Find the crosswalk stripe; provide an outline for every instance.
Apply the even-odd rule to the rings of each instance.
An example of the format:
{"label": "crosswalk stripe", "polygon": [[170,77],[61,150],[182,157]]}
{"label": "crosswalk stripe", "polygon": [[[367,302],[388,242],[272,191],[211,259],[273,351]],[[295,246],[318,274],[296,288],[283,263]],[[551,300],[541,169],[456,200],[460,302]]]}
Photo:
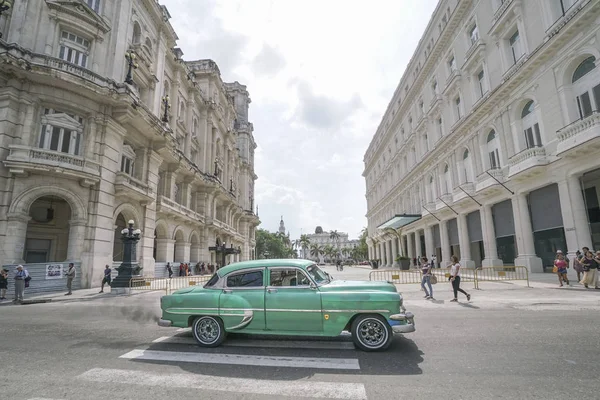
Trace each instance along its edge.
{"label": "crosswalk stripe", "polygon": [[190,374],[169,374],[140,371],[113,369],[94,368],[76,377],[82,380],[101,383],[124,384],[130,384],[147,386],[172,387],[228,392],[263,395],[290,396],[312,398],[363,400],[367,399],[364,384],[357,383],[324,382],[311,380],[295,381],[261,380],[257,379],[235,378]]}
{"label": "crosswalk stripe", "polygon": [[147,360],[177,362],[241,365],[285,367],[325,369],[360,370],[358,359],[326,358],[296,357],[265,356],[232,354],[199,353],[195,352],[180,352],[148,350],[136,349],[118,357],[124,359]]}
{"label": "crosswalk stripe", "polygon": [[[270,340],[248,339],[228,339],[221,345],[224,347],[239,347],[262,348],[282,348],[305,349],[338,350],[355,350],[353,343],[344,341],[321,341],[299,340],[295,341],[283,340]],[[183,344],[196,345],[195,339],[190,336],[165,336],[153,340],[152,343]]]}

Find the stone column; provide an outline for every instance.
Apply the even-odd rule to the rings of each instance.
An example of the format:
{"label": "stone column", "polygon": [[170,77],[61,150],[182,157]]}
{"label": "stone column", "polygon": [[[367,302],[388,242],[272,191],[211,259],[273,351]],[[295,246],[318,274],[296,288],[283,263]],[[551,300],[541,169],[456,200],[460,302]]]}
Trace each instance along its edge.
{"label": "stone column", "polygon": [[387,242],[388,246],[388,261],[387,265],[391,267],[394,265],[395,261],[393,247],[394,247],[393,240],[394,239],[391,239]]}
{"label": "stone column", "polygon": [[457,216],[459,239],[460,251],[461,257],[460,262],[463,267],[468,268],[474,268],[475,264],[471,257],[471,252],[470,241],[468,231],[466,215],[465,213],[462,213]]}
{"label": "stone column", "polygon": [[[81,261],[81,255],[82,255],[85,237],[85,233],[87,222],[86,220],[69,220],[69,236],[67,252],[67,261],[75,262],[76,261]],[[87,282],[82,282],[82,287],[87,287]]]}
{"label": "stone column", "polygon": [[408,233],[407,236],[407,255],[409,259],[410,257],[410,264],[412,267],[412,259],[415,257],[413,249],[413,233]]}
{"label": "stone column", "polygon": [[399,255],[398,240],[399,239],[396,238],[392,239],[392,253],[393,267],[399,267],[399,263],[396,260]]}
{"label": "stone column", "polygon": [[421,244],[421,236],[419,231],[418,230],[414,232],[415,236],[415,257],[423,256],[421,249],[422,245]]}
{"label": "stone column", "polygon": [[434,241],[433,232],[433,228],[430,224],[424,228],[425,235],[426,255],[429,261],[431,259],[435,252]]}
{"label": "stone column", "polygon": [[384,241],[382,244],[382,258],[381,256],[382,262],[382,266],[387,266],[388,264],[388,246],[387,241]]}
{"label": "stone column", "polygon": [[480,213],[485,254],[485,258],[482,262],[482,267],[489,267],[502,266],[504,262],[498,258],[497,246],[492,213],[492,205],[484,205]]}
{"label": "stone column", "polygon": [[174,252],[174,248],[175,240],[169,239],[157,239],[156,242],[157,242],[156,261],[159,262],[174,262],[173,258]]}
{"label": "stone column", "polygon": [[440,232],[441,250],[441,254],[440,267],[445,267],[450,264],[451,260],[450,259],[451,254],[450,249],[450,245],[448,233],[448,225],[447,220],[443,220],[445,221],[440,221]]}
{"label": "stone column", "polygon": [[369,260],[373,259],[372,254],[373,249],[372,245],[368,245],[368,258]]}
{"label": "stone column", "polygon": [[6,235],[4,238],[3,249],[4,247],[4,256],[3,258],[4,264],[22,264],[25,262],[23,257],[25,246],[28,222],[31,218],[30,216],[24,213],[9,213],[6,231]]}
{"label": "stone column", "polygon": [[535,250],[531,220],[528,207],[527,194],[520,193],[512,198],[512,202],[515,225],[515,233],[518,249],[518,256],[515,262],[515,266],[526,266],[530,272],[543,272],[543,267],[542,260],[536,255]]}
{"label": "stone column", "polygon": [[563,251],[568,251],[568,256],[570,260],[574,260],[576,251],[586,246],[592,248],[592,242],[589,225],[589,221],[579,179],[577,176],[571,175],[565,180],[558,182],[559,196],[563,222],[567,246]]}

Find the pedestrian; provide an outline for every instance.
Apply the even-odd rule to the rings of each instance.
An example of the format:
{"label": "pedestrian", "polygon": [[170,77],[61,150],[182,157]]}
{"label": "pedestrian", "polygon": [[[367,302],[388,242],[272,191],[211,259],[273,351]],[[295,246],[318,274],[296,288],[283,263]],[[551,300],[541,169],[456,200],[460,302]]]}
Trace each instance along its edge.
{"label": "pedestrian", "polygon": [[583,253],[582,255],[581,251],[577,250],[576,255],[576,256],[573,263],[573,267],[577,274],[577,281],[580,282],[581,280],[581,275],[583,272],[583,266],[581,262],[583,258]]}
{"label": "pedestrian", "polygon": [[73,263],[69,263],[69,268],[66,273],[67,279],[67,285],[68,293],[64,295],[72,295],[72,283],[74,279],[76,276],[76,271],[75,267]]}
{"label": "pedestrian", "polygon": [[111,278],[112,280],[111,274],[112,270],[108,264],[105,266],[104,274],[101,285],[101,291],[98,293],[103,293],[103,289],[105,284],[111,285]]}
{"label": "pedestrian", "polygon": [[15,284],[15,295],[13,302],[17,303],[23,301],[25,285],[25,278],[28,276],[22,265],[18,265],[15,274],[14,278]]}
{"label": "pedestrian", "polygon": [[597,276],[598,262],[595,258],[592,252],[588,250],[584,255],[582,262],[583,268],[584,273],[583,278],[580,283],[584,285],[585,288],[589,288],[589,285],[593,284],[595,285],[595,289],[599,289]]}
{"label": "pedestrian", "polygon": [[461,266],[459,263],[457,256],[454,255],[451,257],[452,263],[450,267],[450,276],[449,280],[451,281],[453,289],[454,297],[450,302],[458,302],[458,292],[463,293],[466,297],[469,302],[472,296],[460,288],[461,274],[460,270]]}
{"label": "pedestrian", "polygon": [[6,300],[6,294],[8,286],[8,274],[9,270],[4,268],[0,271],[0,300]]}
{"label": "pedestrian", "polygon": [[168,272],[168,277],[171,278],[172,278],[173,274],[173,272],[170,262],[168,262],[166,266],[166,268]]}
{"label": "pedestrian", "polygon": [[[432,266],[428,261],[427,257],[421,257],[422,266],[421,264],[422,275],[422,279],[421,286],[425,293],[425,299],[433,299],[433,291],[431,282]],[[430,290],[427,292],[426,284]]]}
{"label": "pedestrian", "polygon": [[570,285],[567,275],[568,270],[569,266],[561,250],[557,250],[556,258],[554,261],[554,268],[558,276],[559,283],[560,287],[563,287],[563,280],[568,285]]}
{"label": "pedestrian", "polygon": [[180,263],[179,268],[179,276],[184,276],[184,267],[183,263]]}

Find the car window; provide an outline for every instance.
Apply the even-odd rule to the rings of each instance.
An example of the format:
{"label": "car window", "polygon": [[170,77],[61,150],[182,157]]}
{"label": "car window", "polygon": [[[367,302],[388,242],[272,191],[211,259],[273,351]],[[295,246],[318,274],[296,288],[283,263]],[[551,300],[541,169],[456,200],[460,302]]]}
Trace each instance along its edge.
{"label": "car window", "polygon": [[209,280],[205,285],[204,287],[211,287],[215,285],[218,282],[219,278],[217,274],[215,273]]}
{"label": "car window", "polygon": [[255,270],[257,271],[252,271],[230,275],[227,278],[227,287],[259,287],[263,286],[263,270]]}
{"label": "car window", "polygon": [[321,284],[329,283],[330,279],[327,274],[320,269],[320,268],[315,265],[314,265],[307,267],[307,270],[310,275],[316,283],[320,285]]}
{"label": "car window", "polygon": [[275,268],[270,270],[270,286],[306,286],[310,285],[310,281],[306,275],[300,270],[296,268]]}

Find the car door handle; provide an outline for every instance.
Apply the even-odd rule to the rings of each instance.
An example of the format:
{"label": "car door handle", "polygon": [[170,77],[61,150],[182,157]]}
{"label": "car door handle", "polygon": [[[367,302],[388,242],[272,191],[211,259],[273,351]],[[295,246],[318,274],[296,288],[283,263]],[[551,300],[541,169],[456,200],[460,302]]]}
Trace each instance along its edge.
{"label": "car door handle", "polygon": [[230,289],[225,289],[224,288],[223,293],[228,294],[234,292]]}
{"label": "car door handle", "polygon": [[276,289],[267,289],[267,292],[270,293],[276,293],[279,291]]}

